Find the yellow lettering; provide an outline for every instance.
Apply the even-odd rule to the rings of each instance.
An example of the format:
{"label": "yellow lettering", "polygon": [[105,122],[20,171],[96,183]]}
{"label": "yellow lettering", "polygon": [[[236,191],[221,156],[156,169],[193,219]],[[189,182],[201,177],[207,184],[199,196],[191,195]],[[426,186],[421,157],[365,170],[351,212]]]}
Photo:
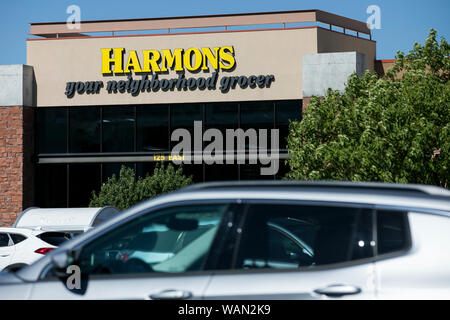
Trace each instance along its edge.
{"label": "yellow lettering", "polygon": [[174,70],[177,71],[183,71],[182,57],[183,49],[175,49],[173,54],[172,55],[171,50],[167,49],[162,49],[162,58],[161,71],[164,72],[168,71],[167,67],[168,68],[173,68],[173,67],[175,63],[175,67]]}
{"label": "yellow lettering", "polygon": [[125,71],[126,72],[130,72],[130,67],[132,67],[134,72],[142,72],[137,54],[135,50],[133,50],[129,52],[129,56]]}
{"label": "yellow lettering", "polygon": [[[221,60],[220,63],[220,68],[223,69],[227,69],[225,70],[232,69],[235,65],[236,61],[235,60],[234,54],[234,50],[232,46],[226,46],[220,48],[219,55]],[[222,61],[227,62],[227,64],[222,63]],[[229,53],[226,52],[228,51]]]}
{"label": "yellow lettering", "polygon": [[129,53],[128,58],[125,62],[123,57],[125,52],[124,48],[101,48],[102,59],[101,74],[109,74],[113,73],[117,74],[133,72],[166,72],[170,69],[177,71],[182,71],[185,69],[189,71],[206,70],[210,67],[216,70],[222,69],[225,70],[232,69],[236,64],[234,53],[234,48],[230,46],[216,47],[189,48],[185,51],[179,48],[175,49],[147,50],[142,51],[143,63],[141,64],[137,51],[132,49]]}
{"label": "yellow lettering", "polygon": [[[185,53],[183,59],[185,68],[190,71],[194,71],[200,68],[202,63],[202,54],[200,50],[196,48],[190,48],[185,51]],[[194,60],[194,65],[192,65],[191,60],[191,56],[193,52]]]}
{"label": "yellow lettering", "polygon": [[[123,56],[124,48],[116,48],[112,49],[106,48],[107,49],[102,48],[101,50],[102,54],[102,74],[109,74],[113,72],[111,68],[111,63],[114,67],[114,73],[123,73]],[[114,58],[111,58],[111,51],[113,51]]]}
{"label": "yellow lettering", "polygon": [[160,52],[156,50],[144,50],[143,53],[143,67],[142,72],[148,72],[152,71],[155,72],[159,72],[161,71],[158,65],[158,61],[160,60],[161,56]]}
{"label": "yellow lettering", "polygon": [[210,48],[201,48],[201,49],[203,53],[203,63],[202,70],[208,70],[208,60],[216,71],[218,68],[219,49],[221,48],[217,47],[214,47],[215,55],[212,52]]}

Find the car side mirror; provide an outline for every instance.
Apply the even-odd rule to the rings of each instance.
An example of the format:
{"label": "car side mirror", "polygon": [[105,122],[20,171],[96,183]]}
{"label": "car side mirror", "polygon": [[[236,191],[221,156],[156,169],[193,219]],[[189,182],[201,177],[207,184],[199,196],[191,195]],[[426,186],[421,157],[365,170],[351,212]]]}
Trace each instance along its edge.
{"label": "car side mirror", "polygon": [[76,260],[76,251],[70,250],[60,250],[62,251],[57,250],[52,254],[51,258],[51,262],[54,268],[53,268],[56,273],[60,276],[66,276],[66,271],[69,266],[75,264]]}
{"label": "car side mirror", "polygon": [[[53,267],[52,273],[62,281],[72,293],[83,295],[87,289],[87,277],[83,276],[80,272],[79,266],[78,269],[78,280],[76,280],[76,269],[72,269],[71,266],[73,267],[76,263],[78,258],[79,251],[69,250],[63,250],[61,251],[55,251],[51,257],[51,263]],[[72,284],[71,279],[75,275],[74,281]]]}
{"label": "car side mirror", "polygon": [[69,252],[68,250],[66,251],[56,252],[52,255],[51,260],[51,261],[53,265],[56,269],[65,269],[71,264],[70,261]]}

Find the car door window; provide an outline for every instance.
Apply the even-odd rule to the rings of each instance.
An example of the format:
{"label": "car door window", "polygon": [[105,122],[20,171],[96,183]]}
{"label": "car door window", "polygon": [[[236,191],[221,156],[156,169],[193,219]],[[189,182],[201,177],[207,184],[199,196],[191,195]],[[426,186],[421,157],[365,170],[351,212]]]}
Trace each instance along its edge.
{"label": "car door window", "polygon": [[367,209],[319,206],[252,204],[248,208],[236,261],[236,268],[287,268],[310,267],[345,262],[373,257],[374,245],[372,230],[372,211]]}
{"label": "car door window", "polygon": [[170,273],[180,273],[190,271],[202,270],[205,261],[218,229],[221,220],[229,206],[225,204],[221,205],[204,205],[182,206],[165,209],[147,214],[125,224],[97,239],[83,248],[79,260],[79,264],[82,272],[90,274],[113,274],[159,272]]}
{"label": "car door window", "polygon": [[11,233],[10,232],[10,236],[14,244],[15,245],[25,240],[27,238],[24,236],[19,234]]}
{"label": "car door window", "polygon": [[9,246],[9,238],[7,233],[0,233],[0,247],[5,247]]}
{"label": "car door window", "polygon": [[377,212],[377,241],[378,243],[377,248],[378,254],[386,254],[406,250],[410,247],[410,237],[406,212],[392,211],[380,211]]}

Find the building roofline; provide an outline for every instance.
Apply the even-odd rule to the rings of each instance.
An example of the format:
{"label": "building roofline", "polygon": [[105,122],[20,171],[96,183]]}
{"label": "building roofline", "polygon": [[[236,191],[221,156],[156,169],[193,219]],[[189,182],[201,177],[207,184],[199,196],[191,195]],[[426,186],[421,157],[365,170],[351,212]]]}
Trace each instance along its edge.
{"label": "building roofline", "polygon": [[366,23],[324,11],[315,9],[311,10],[301,10],[269,12],[205,15],[132,19],[104,20],[97,20],[81,21],[78,29],[74,30],[67,27],[67,22],[48,22],[30,23],[30,35],[52,38],[76,33],[81,36],[88,36],[82,33],[111,32],[112,34],[115,32],[149,30],[157,30],[168,29],[170,34],[170,29],[199,28],[224,27],[227,31],[227,27],[252,25],[279,24],[309,22],[319,22],[365,34],[371,35],[371,32]]}
{"label": "building roofline", "polygon": [[[322,11],[317,9],[312,9],[308,10],[295,10],[277,11],[259,12],[249,13],[251,12],[243,13],[221,14],[200,15],[186,16],[160,17],[146,18],[119,19],[109,19],[93,20],[89,20],[81,21],[81,23],[86,23],[109,22],[120,22],[141,21],[164,20],[176,19],[197,18],[207,18],[226,17],[230,16],[231,17],[241,16],[256,15],[275,14],[273,13],[279,14],[292,13],[313,12]],[[53,22],[44,22],[28,23],[31,25],[62,24],[65,24],[65,21]]]}

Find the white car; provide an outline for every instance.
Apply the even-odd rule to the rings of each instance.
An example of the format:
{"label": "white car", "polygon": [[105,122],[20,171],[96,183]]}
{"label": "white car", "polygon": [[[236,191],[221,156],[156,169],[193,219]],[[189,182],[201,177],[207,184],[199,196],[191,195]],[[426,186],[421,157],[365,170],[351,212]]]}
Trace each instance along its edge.
{"label": "white car", "polygon": [[431,186],[364,183],[281,181],[242,181],[194,185],[175,192],[151,199],[125,211],[120,215],[66,242],[31,265],[16,272],[0,274],[0,299],[217,299],[221,300],[306,299],[450,299],[450,190]]}
{"label": "white car", "polygon": [[47,253],[51,251],[63,242],[71,238],[70,233],[58,232],[51,232],[40,230],[35,230],[23,228],[12,228],[6,227],[4,228],[0,228],[0,271],[4,270],[15,271],[34,262]]}

